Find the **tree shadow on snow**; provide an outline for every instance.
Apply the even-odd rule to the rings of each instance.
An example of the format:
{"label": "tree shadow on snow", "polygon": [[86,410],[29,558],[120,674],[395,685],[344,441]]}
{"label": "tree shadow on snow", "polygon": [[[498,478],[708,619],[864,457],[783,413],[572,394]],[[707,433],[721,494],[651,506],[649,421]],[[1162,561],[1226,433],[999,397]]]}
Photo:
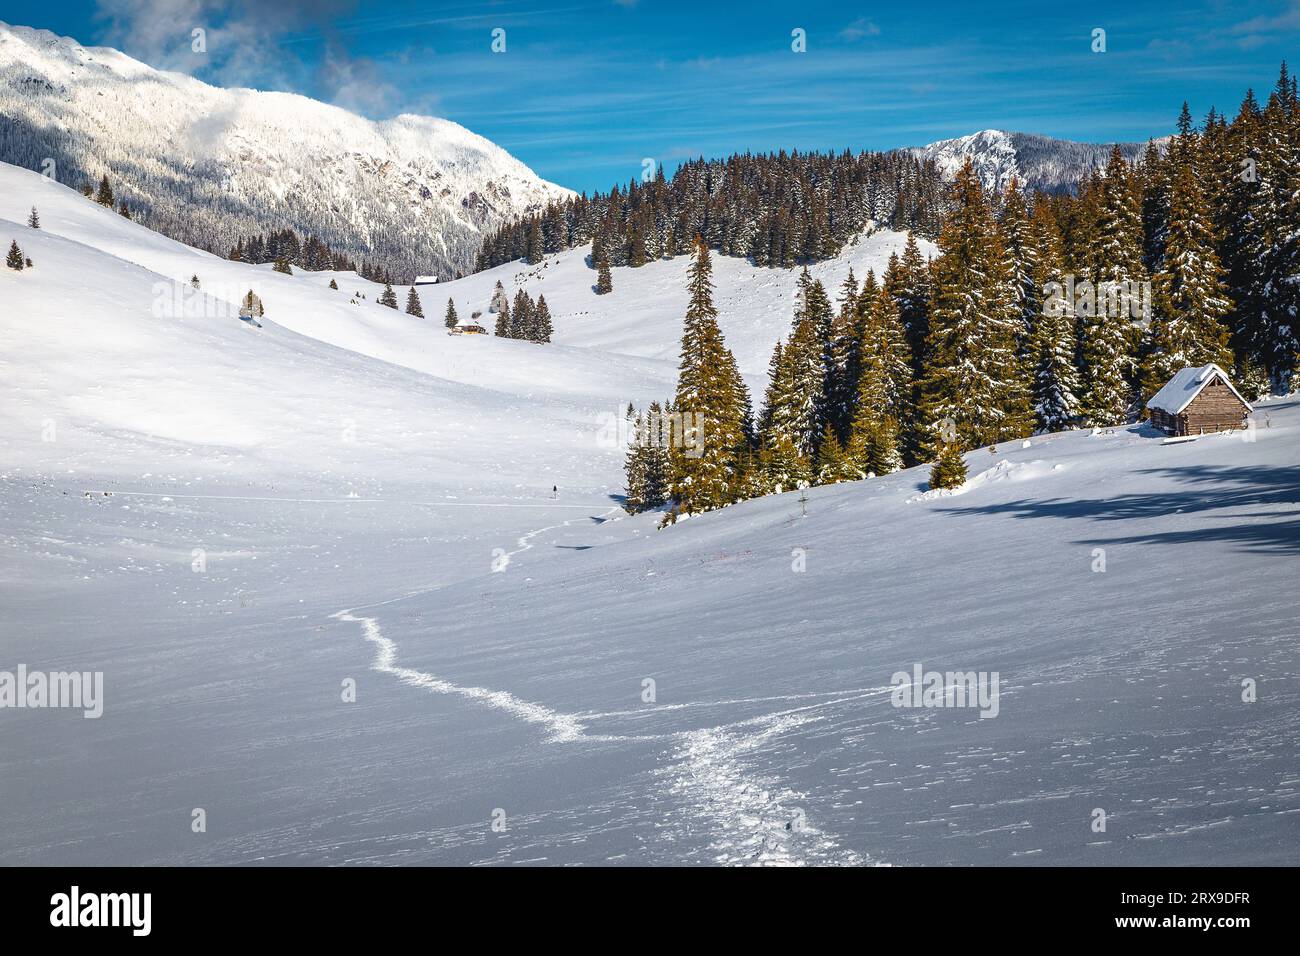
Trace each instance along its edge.
{"label": "tree shadow on snow", "polygon": [[1199,519],[1193,528],[1126,535],[1122,537],[1083,539],[1075,544],[1190,544],[1217,541],[1233,542],[1243,550],[1282,554],[1300,554],[1300,466],[1234,468],[1223,466],[1199,465],[1194,466],[1145,469],[1141,473],[1174,480],[1182,489],[1139,494],[1127,494],[1112,498],[1023,500],[980,506],[962,506],[937,509],[957,515],[1004,514],[1019,518],[1050,518],[1108,522],[1144,521],[1180,513]]}

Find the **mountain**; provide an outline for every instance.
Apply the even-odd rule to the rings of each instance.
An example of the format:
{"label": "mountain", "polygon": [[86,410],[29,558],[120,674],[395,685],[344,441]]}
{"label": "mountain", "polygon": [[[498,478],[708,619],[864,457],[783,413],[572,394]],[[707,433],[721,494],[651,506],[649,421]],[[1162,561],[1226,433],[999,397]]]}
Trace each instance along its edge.
{"label": "mountain", "polygon": [[[935,142],[923,147],[911,147],[906,152],[934,161],[945,176],[951,178],[968,158],[972,161],[984,188],[1001,193],[1014,175],[1027,188],[1053,193],[1072,191],[1081,178],[1094,168],[1104,166],[1113,147],[1109,144],[1080,143],[1033,134],[995,130],[985,130],[965,136]],[[1146,148],[1146,143],[1119,143],[1124,157],[1131,161],[1140,157]]]}
{"label": "mountain", "polygon": [[241,236],[293,227],[300,235],[313,234],[353,259],[378,259],[400,277],[430,272],[446,277],[471,268],[484,231],[572,193],[544,180],[498,146],[451,121],[409,114],[378,123],[300,95],[214,87],[181,74],[158,71],[113,49],[84,46],[49,32],[0,24],[0,161],[39,170],[52,158],[57,180],[76,187],[107,174],[136,217],[162,233],[224,254]]}
{"label": "mountain", "polygon": [[[619,507],[623,450],[602,436],[602,417],[672,392],[685,295],[683,259],[614,270],[614,293],[595,296],[584,249],[498,268],[427,291],[423,321],[374,303],[377,286],[348,273],[279,273],[184,247],[31,172],[0,163],[0,245],[17,240],[35,267],[0,271],[0,560],[6,669],[102,672],[104,718],[7,708],[0,722],[0,865],[271,864],[520,864],[1285,865],[1294,862],[1300,696],[1295,677],[1300,405],[1294,397],[1260,404],[1258,433],[1211,435],[1171,446],[1140,426],[1040,435],[966,453],[970,480],[954,493],[926,492],[926,469],[751,500],[656,531],[657,513],[626,516]],[[769,342],[790,323],[796,274],[718,257],[717,302],[728,343]],[[555,300],[556,344],[443,334],[438,301],[483,308],[497,278]],[[900,236],[877,231],[811,271],[825,282],[879,263]],[[898,706],[893,685],[919,668],[942,675],[930,707]],[[226,306],[251,286],[267,304],[261,329],[239,320]],[[998,697],[977,708],[961,682],[965,673],[995,677]],[[209,831],[191,830],[194,807],[204,808]],[[194,309],[168,314],[180,292]]]}

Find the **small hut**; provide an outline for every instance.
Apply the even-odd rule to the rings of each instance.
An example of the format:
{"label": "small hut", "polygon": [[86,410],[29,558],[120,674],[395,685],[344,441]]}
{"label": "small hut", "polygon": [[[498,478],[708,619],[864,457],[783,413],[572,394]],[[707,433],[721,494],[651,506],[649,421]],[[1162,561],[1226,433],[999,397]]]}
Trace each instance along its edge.
{"label": "small hut", "polygon": [[1254,410],[1232,384],[1227,374],[1214,363],[1203,366],[1183,368],[1150,399],[1147,406],[1152,424],[1173,436],[1190,436],[1244,428],[1246,416]]}

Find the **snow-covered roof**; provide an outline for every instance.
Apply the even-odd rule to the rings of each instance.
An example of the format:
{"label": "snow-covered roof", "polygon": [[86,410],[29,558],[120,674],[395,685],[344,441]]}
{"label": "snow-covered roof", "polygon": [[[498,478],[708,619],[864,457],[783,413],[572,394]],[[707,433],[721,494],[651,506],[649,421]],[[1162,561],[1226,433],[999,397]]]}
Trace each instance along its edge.
{"label": "snow-covered roof", "polygon": [[418,276],[414,282],[415,286],[437,284],[439,280],[437,276]]}
{"label": "snow-covered roof", "polygon": [[1177,415],[1182,413],[1216,375],[1231,389],[1233,393],[1251,412],[1253,408],[1233,385],[1228,375],[1217,364],[1211,363],[1201,367],[1185,367],[1173,376],[1147,403],[1148,408],[1157,408],[1169,414]]}

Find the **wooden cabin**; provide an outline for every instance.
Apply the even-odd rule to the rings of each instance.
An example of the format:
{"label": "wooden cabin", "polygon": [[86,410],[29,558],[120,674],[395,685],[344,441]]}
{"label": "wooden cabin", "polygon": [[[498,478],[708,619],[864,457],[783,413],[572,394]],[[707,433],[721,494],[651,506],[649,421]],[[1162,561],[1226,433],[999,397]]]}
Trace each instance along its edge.
{"label": "wooden cabin", "polygon": [[1253,408],[1232,384],[1227,374],[1214,363],[1199,367],[1183,368],[1148,401],[1147,406],[1152,424],[1172,436],[1192,436],[1242,428]]}

